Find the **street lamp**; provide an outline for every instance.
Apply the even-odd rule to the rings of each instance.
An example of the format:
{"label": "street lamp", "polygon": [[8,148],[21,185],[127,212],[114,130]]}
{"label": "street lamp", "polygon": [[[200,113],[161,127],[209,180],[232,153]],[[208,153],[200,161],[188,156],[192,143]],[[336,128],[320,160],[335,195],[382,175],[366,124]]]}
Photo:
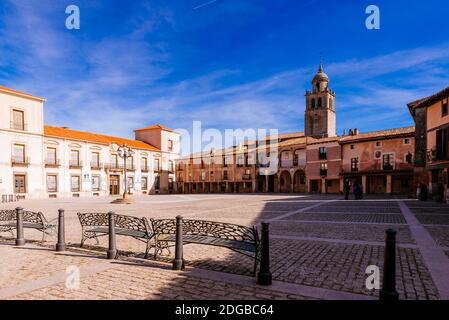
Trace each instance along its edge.
{"label": "street lamp", "polygon": [[135,153],[129,146],[125,144],[120,146],[116,143],[112,143],[112,149],[117,152],[119,157],[124,159],[124,190],[123,197],[124,198],[113,201],[113,203],[125,203],[129,201],[129,199],[127,199],[128,188],[127,173],[127,160],[128,158],[133,156]]}

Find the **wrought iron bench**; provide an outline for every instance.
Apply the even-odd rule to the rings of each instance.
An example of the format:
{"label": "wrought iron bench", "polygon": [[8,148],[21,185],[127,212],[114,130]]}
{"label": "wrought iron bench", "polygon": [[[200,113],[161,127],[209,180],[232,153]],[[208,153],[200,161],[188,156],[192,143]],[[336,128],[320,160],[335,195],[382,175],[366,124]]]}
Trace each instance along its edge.
{"label": "wrought iron bench", "polygon": [[[145,258],[148,258],[148,253],[151,247],[151,240],[153,236],[150,226],[146,218],[141,218],[130,216],[115,214],[115,231],[116,235],[127,236],[131,237],[146,243]],[[78,213],[78,217],[82,228],[82,237],[80,246],[83,247],[85,241],[89,239],[95,239],[97,244],[99,244],[98,237],[108,235],[109,231],[108,224],[109,226],[108,213]]]}
{"label": "wrought iron bench", "polygon": [[[188,220],[183,220],[183,243],[188,244],[198,244],[224,247],[254,259],[254,265],[253,274],[256,274],[259,259],[260,243],[256,226],[250,227],[252,228],[233,224],[200,220]],[[150,219],[154,234],[154,258],[157,259],[157,255],[165,249],[169,250],[169,242],[176,242],[176,219]]]}
{"label": "wrought iron bench", "polygon": [[[42,242],[46,241],[45,240],[45,236],[48,235],[55,236],[57,229],[57,218],[52,220],[48,221],[45,217],[41,212],[23,211],[23,227],[37,230],[43,233]],[[0,232],[10,232],[13,236],[13,232],[17,227],[17,215],[15,210],[0,210]]]}

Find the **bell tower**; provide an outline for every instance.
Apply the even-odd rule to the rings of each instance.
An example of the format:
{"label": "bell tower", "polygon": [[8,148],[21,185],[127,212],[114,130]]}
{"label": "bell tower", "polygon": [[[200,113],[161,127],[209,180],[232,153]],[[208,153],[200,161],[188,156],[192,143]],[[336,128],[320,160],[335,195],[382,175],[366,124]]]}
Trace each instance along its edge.
{"label": "bell tower", "polygon": [[322,61],[321,62],[317,73],[312,80],[312,91],[306,91],[305,95],[306,97],[306,107],[304,121],[305,135],[318,138],[323,137],[331,137],[336,136],[336,123],[335,100],[335,92],[329,88],[329,79],[327,75],[324,71]]}

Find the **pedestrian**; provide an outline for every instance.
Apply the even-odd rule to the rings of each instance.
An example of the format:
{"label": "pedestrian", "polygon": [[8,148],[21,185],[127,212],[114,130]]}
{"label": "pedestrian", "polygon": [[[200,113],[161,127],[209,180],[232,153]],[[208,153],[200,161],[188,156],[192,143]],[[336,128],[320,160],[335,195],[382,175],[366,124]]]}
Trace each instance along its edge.
{"label": "pedestrian", "polygon": [[344,184],[344,188],[345,200],[348,200],[349,198],[350,188],[350,184],[349,179],[345,179]]}
{"label": "pedestrian", "polygon": [[356,200],[358,200],[359,194],[360,190],[359,192],[360,187],[358,181],[356,180],[353,184],[353,191],[355,199]]}

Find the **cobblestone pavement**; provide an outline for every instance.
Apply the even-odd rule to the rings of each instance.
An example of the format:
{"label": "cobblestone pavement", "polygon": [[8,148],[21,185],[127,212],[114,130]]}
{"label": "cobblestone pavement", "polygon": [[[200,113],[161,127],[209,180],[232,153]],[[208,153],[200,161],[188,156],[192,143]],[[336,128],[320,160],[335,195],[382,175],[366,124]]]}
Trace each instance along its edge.
{"label": "cobblestone pavement", "polygon": [[[24,247],[18,249],[8,233],[0,234],[0,299],[321,299],[326,297],[347,299],[376,298],[379,290],[369,291],[365,286],[367,265],[378,265],[382,271],[385,230],[392,227],[398,231],[397,268],[397,289],[402,299],[437,299],[444,297],[447,284],[433,261],[429,261],[428,243],[422,241],[422,231],[434,242],[433,250],[439,250],[444,258],[438,261],[442,266],[449,266],[449,205],[376,196],[357,201],[344,201],[341,196],[317,195],[210,194],[206,195],[167,195],[135,197],[136,203],[129,205],[113,205],[109,203],[113,198],[32,200],[0,205],[0,209],[13,208],[19,204],[28,210],[42,211],[48,219],[56,218],[58,207],[66,210],[66,240],[70,248],[64,254],[52,252],[56,239],[50,237],[45,244],[40,244],[41,233],[26,228],[25,235],[30,242]],[[98,245],[91,241],[85,250],[78,249],[81,231],[76,212],[111,212],[150,218],[172,218],[182,214],[185,218],[221,221],[250,226],[264,220],[270,220],[271,267],[275,284],[270,287],[258,287],[251,275],[252,259],[223,248],[188,244],[183,248],[188,270],[179,273],[170,270],[171,255],[161,257],[158,262],[143,259],[144,243],[125,237],[118,237],[117,244],[121,258],[112,262],[105,259],[108,237],[102,237]],[[67,266],[75,266],[81,269],[80,289],[75,290],[66,288]],[[416,224],[410,225],[410,215],[416,218]],[[400,204],[404,204],[410,210],[408,214]]]}

